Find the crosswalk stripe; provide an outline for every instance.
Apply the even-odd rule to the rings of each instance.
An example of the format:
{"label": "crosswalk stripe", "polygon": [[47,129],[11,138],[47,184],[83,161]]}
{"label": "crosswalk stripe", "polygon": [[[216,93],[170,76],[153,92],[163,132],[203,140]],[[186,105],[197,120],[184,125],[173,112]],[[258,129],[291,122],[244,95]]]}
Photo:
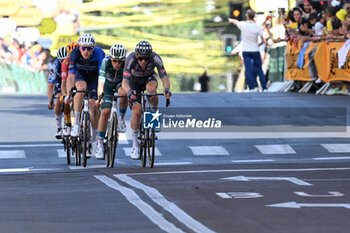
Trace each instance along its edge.
{"label": "crosswalk stripe", "polygon": [[26,158],[26,156],[24,150],[1,150],[0,153],[0,159],[13,159]]}
{"label": "crosswalk stripe", "polygon": [[248,163],[263,162],[273,162],[276,160],[270,159],[264,159],[260,160],[232,160],[233,163]]}
{"label": "crosswalk stripe", "polygon": [[118,144],[129,144],[127,137],[125,133],[119,133],[119,137]]}
{"label": "crosswalk stripe", "polygon": [[321,146],[328,150],[331,153],[349,153],[350,151],[350,144],[321,144]]}
{"label": "crosswalk stripe", "polygon": [[[123,148],[124,152],[125,152],[125,156],[129,157],[131,154],[132,147],[127,147],[129,148]],[[158,148],[156,146],[155,148],[155,156],[162,156],[162,155]]]}
{"label": "crosswalk stripe", "polygon": [[256,148],[263,154],[296,154],[296,153],[292,147],[290,145],[286,144],[277,144],[275,145],[255,145]]}
{"label": "crosswalk stripe", "polygon": [[65,158],[66,156],[66,151],[65,153],[64,149],[57,149],[58,157],[61,158]]}
{"label": "crosswalk stripe", "polygon": [[198,156],[205,155],[229,155],[229,154],[224,147],[220,146],[189,146],[189,147],[192,151],[193,154]]}

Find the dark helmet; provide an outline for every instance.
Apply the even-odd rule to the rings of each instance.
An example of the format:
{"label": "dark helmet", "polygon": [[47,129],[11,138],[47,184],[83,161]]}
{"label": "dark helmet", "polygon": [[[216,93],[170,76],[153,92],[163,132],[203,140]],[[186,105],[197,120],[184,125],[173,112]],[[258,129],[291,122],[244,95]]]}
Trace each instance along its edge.
{"label": "dark helmet", "polygon": [[135,50],[136,54],[141,55],[147,55],[149,56],[152,52],[152,48],[151,44],[147,41],[140,41],[136,46]]}

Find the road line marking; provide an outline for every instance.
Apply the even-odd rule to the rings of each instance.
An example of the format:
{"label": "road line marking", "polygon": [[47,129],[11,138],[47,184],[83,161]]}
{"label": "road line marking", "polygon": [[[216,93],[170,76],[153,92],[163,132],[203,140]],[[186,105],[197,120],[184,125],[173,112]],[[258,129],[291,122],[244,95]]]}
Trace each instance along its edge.
{"label": "road line marking", "polygon": [[0,145],[0,148],[12,148],[27,147],[55,147],[62,146],[62,144],[29,144],[15,145],[11,144],[11,145],[6,144],[8,145]]}
{"label": "road line marking", "polygon": [[232,160],[233,163],[244,163],[248,162],[246,163],[255,162],[273,162],[276,160],[270,159],[264,159],[260,160]]}
{"label": "road line marking", "polygon": [[24,150],[3,150],[1,151],[0,152],[0,159],[17,159],[26,158],[26,156]]}
{"label": "road line marking", "polygon": [[349,209],[350,209],[350,203],[302,203],[290,202],[286,202],[284,203],[276,203],[278,204],[265,205],[268,207],[276,207],[289,208],[293,208],[310,207],[343,207]]}
{"label": "road line marking", "polygon": [[74,170],[85,169],[89,169],[102,168],[106,168],[106,165],[87,165],[86,167],[78,166],[69,166],[68,165],[69,169]]}
{"label": "road line marking", "polygon": [[30,171],[31,168],[12,168],[8,169],[0,169],[0,173],[4,173],[19,172],[26,172]]}
{"label": "road line marking", "polygon": [[57,149],[58,157],[61,158],[66,158],[67,156],[65,151],[63,150],[65,149]]}
{"label": "road line marking", "polygon": [[126,174],[128,175],[155,175],[160,174],[158,175],[169,174],[185,174],[206,173],[212,173],[233,172],[303,172],[324,171],[350,171],[350,167],[341,167],[339,168],[305,168],[285,169],[233,169],[213,170],[193,170],[185,171],[187,170],[179,171],[175,171],[155,172],[149,172],[131,173]]}
{"label": "road line marking", "polygon": [[227,180],[240,181],[244,181],[259,180],[257,181],[264,180],[281,181],[281,180],[288,181],[297,185],[304,186],[311,186],[313,185],[297,178],[293,177],[253,177],[239,176],[235,176],[233,177],[219,178],[222,180]]}
{"label": "road line marking", "polygon": [[275,145],[255,145],[256,148],[263,154],[296,154],[296,153],[292,147],[287,144],[279,144]]}
{"label": "road line marking", "polygon": [[[131,153],[132,147],[126,147],[128,148],[123,148],[124,152],[125,152],[125,156],[130,157]],[[155,156],[162,156],[162,155],[158,148],[156,146],[155,148]]]}
{"label": "road line marking", "polygon": [[118,191],[132,204],[142,212],[146,217],[163,230],[167,232],[180,232],[182,233],[183,231],[175,226],[164,218],[161,213],[157,212],[154,208],[142,200],[132,189],[122,186],[115,181],[103,175],[95,175],[95,179],[96,178],[105,184],[109,187]]}
{"label": "road line marking", "polygon": [[127,137],[125,133],[119,133],[119,137],[118,144],[129,144]]}
{"label": "road line marking", "polygon": [[201,223],[194,219],[175,204],[169,201],[156,189],[145,185],[133,179],[126,175],[114,175],[115,177],[124,182],[136,188],[143,190],[153,201],[166,210],[181,222],[187,226],[187,227],[196,232],[205,233],[210,232],[210,233],[214,232],[205,226]]}
{"label": "road line marking", "polygon": [[189,147],[192,151],[193,154],[197,156],[206,155],[229,155],[229,154],[225,149],[224,147],[220,146],[189,146]]}
{"label": "road line marking", "polygon": [[160,166],[175,165],[190,165],[194,163],[191,162],[165,162],[161,163],[155,163],[155,166]]}
{"label": "road line marking", "polygon": [[313,160],[344,160],[342,159],[346,160],[350,159],[350,157],[321,157],[317,158],[313,158]]}
{"label": "road line marking", "polygon": [[322,146],[326,149],[331,153],[349,153],[350,151],[350,144],[321,144],[321,146]]}

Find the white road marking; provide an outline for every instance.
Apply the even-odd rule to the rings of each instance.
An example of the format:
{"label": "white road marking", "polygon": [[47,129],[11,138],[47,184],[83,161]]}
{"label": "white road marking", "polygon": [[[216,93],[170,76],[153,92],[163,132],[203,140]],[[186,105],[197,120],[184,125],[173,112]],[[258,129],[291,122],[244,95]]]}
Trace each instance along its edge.
{"label": "white road marking", "polygon": [[248,163],[263,162],[272,162],[276,160],[270,159],[263,159],[261,160],[232,160],[233,163]]}
{"label": "white road marking", "polygon": [[124,133],[119,133],[119,137],[118,144],[129,144],[127,137],[128,136]]}
{"label": "white road marking", "polygon": [[312,186],[312,184],[306,182],[294,177],[252,177],[240,176],[237,176],[233,177],[221,178],[222,180],[226,180],[243,181],[260,180],[268,180],[279,181],[283,180],[291,182],[297,185],[306,186]]}
{"label": "white road marking", "polygon": [[195,232],[204,233],[211,233],[215,231],[213,231],[194,219],[175,204],[169,201],[156,189],[145,185],[135,180],[124,174],[120,175],[113,175],[117,178],[122,181],[127,183],[127,184],[139,189],[143,190],[151,199],[152,200],[171,214],[181,222],[187,226],[189,228]]}
{"label": "white road marking", "polygon": [[157,163],[153,164],[156,166],[160,166],[175,165],[190,165],[194,163],[190,162],[164,162],[162,163]]}
{"label": "white road marking", "polygon": [[0,169],[0,173],[4,173],[19,172],[26,172],[30,171],[30,168],[11,168],[7,169]]}
{"label": "white road marking", "polygon": [[278,144],[276,145],[255,145],[256,148],[263,154],[296,154],[292,147],[287,144]]}
{"label": "white road marking", "polygon": [[0,159],[17,159],[26,158],[26,156],[24,150],[1,150],[0,153]]}
{"label": "white road marking", "polygon": [[346,160],[350,159],[350,157],[321,157],[317,158],[313,158],[313,160],[344,160],[342,159]]}
{"label": "white road marking", "polygon": [[106,168],[106,165],[105,164],[101,165],[88,165],[88,163],[86,167],[80,166],[69,166],[68,165],[69,169],[73,170],[88,169],[102,168]]}
{"label": "white road marking", "polygon": [[350,209],[350,203],[301,203],[291,202],[288,202],[284,203],[280,203],[268,205],[265,206],[270,207],[275,207],[292,208],[311,207],[343,207],[349,209]]}
{"label": "white road marking", "polygon": [[[132,147],[127,147],[129,148],[123,148],[124,152],[125,152],[125,156],[130,157],[131,153]],[[155,156],[162,156],[162,155],[157,147],[155,147]]]}
{"label": "white road marking", "polygon": [[61,144],[20,144],[18,145],[9,144],[5,145],[0,145],[0,148],[11,148],[28,147],[60,147],[63,145]]}
{"label": "white road marking", "polygon": [[304,192],[294,192],[296,195],[306,197],[340,197],[345,195],[337,191],[329,191],[328,193],[330,194],[320,195],[314,195],[308,194]]}
{"label": "white road marking", "polygon": [[63,150],[65,149],[57,149],[58,157],[61,158],[66,158],[67,156],[65,151]]}
{"label": "white road marking", "polygon": [[350,171],[350,167],[341,167],[337,168],[304,168],[284,169],[233,169],[213,170],[193,170],[185,171],[187,170],[179,171],[175,171],[155,172],[150,172],[130,173],[126,175],[155,175],[160,174],[158,175],[169,174],[185,174],[206,173],[212,173],[233,172],[283,172],[303,172],[324,171]]}
{"label": "white road marking", "polygon": [[224,147],[220,146],[189,146],[189,147],[192,151],[193,154],[197,156],[206,155],[229,155],[229,154]]}
{"label": "white road marking", "polygon": [[146,217],[163,230],[167,232],[180,232],[182,233],[183,231],[175,226],[170,222],[163,217],[161,213],[157,212],[154,208],[142,200],[132,189],[122,186],[115,181],[103,175],[95,175],[95,179],[96,178],[105,184],[109,187],[118,191],[125,196],[126,199],[143,213]]}
{"label": "white road marking", "polygon": [[264,196],[259,193],[249,192],[228,192],[226,193],[220,192],[215,194],[219,195],[218,196],[224,199],[232,199],[230,198],[241,199],[258,198],[263,197]]}
{"label": "white road marking", "polygon": [[349,153],[350,151],[350,144],[321,144],[321,146],[322,146],[326,149],[331,153]]}

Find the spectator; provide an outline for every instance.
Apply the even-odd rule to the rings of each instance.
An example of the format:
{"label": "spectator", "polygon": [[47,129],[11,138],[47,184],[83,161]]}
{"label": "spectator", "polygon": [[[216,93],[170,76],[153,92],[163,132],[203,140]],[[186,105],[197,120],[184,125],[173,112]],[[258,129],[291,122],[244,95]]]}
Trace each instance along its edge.
{"label": "spectator", "polygon": [[210,79],[207,74],[207,73],[206,69],[205,72],[200,76],[198,80],[201,86],[201,92],[208,92],[209,90],[209,85]]}
{"label": "spectator", "polygon": [[[262,28],[255,24],[255,12],[249,8],[246,15],[247,17],[247,21],[240,21],[230,18],[228,19],[229,23],[233,23],[235,25],[240,29],[242,34],[243,48],[243,58],[246,70],[245,74],[249,88],[250,90],[255,92],[258,91],[258,86],[256,78],[256,74],[260,75],[259,76],[261,85],[263,90],[266,90],[266,78],[263,72],[261,58],[259,50],[259,46],[265,43],[265,38],[264,40]],[[259,45],[258,41],[259,37],[261,39],[261,43]]]}

